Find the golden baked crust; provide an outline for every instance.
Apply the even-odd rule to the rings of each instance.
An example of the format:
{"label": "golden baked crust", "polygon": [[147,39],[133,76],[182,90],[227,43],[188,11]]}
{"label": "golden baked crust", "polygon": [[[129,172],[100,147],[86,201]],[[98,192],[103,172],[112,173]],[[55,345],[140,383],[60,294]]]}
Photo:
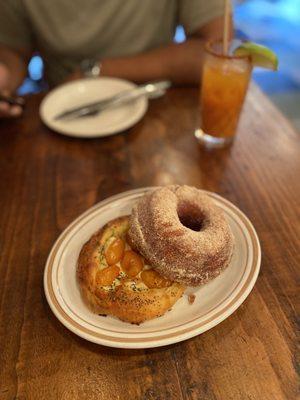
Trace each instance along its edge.
{"label": "golden baked crust", "polygon": [[[89,241],[83,246],[78,259],[77,276],[82,295],[89,307],[97,314],[107,314],[115,316],[124,321],[137,324],[157,317],[162,315],[174,305],[177,300],[181,297],[184,291],[184,286],[174,282],[169,282],[169,287],[148,288],[142,280],[140,272],[136,277],[132,278],[128,277],[122,268],[120,263],[115,264],[120,268],[120,274],[111,285],[105,286],[99,285],[99,275],[103,269],[108,267],[105,253],[110,244],[120,237],[126,244],[125,250],[130,250],[131,248],[126,240],[126,236],[129,226],[129,216],[124,216],[116,219],[108,223],[91,237]],[[142,272],[151,268],[145,261]]]}

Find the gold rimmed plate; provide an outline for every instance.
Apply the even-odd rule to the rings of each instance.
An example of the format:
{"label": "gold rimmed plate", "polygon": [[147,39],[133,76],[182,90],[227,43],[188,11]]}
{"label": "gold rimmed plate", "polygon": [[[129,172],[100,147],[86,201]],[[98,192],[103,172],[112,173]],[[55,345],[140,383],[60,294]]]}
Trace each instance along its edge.
{"label": "gold rimmed plate", "polygon": [[165,315],[154,320],[145,322],[139,326],[128,324],[110,316],[104,317],[92,313],[82,300],[76,278],[76,271],[78,255],[83,245],[91,236],[95,232],[109,221],[120,216],[130,214],[132,207],[139,198],[154,188],[143,188],[122,193],[104,200],[88,210],[67,227],[55,243],[49,255],[44,272],[44,287],[47,300],[54,314],[67,328],[79,336],[92,342],[108,346],[122,348],[144,348],[157,347],[182,341],[200,334],[214,327],[233,313],[243,302],[252,290],[259,272],[261,257],[261,252],[258,238],[253,226],[246,216],[234,205],[215,193],[206,192],[212,199],[224,212],[235,238],[235,247],[230,266],[215,279],[207,284],[197,288],[188,288],[186,292],[196,294],[194,304],[189,304],[186,293]]}

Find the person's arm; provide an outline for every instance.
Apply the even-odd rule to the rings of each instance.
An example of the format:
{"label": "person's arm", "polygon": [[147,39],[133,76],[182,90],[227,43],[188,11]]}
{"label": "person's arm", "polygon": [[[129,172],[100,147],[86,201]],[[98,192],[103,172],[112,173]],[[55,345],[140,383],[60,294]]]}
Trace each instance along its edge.
{"label": "person's arm", "polygon": [[6,46],[0,44],[0,89],[9,91],[10,93],[14,93],[21,84],[26,76],[27,70],[27,66],[28,60],[30,55],[25,52],[20,50],[18,51],[12,49]]}
{"label": "person's arm", "polygon": [[[0,94],[6,95],[10,95],[14,94],[16,90],[21,84],[26,76],[27,70],[27,66],[28,60],[30,55],[25,51],[19,50],[21,51],[14,50],[8,47],[9,46],[0,45]],[[23,109],[19,106],[14,105],[12,106],[5,102],[0,102],[0,117],[12,117],[19,116]]]}
{"label": "person's arm", "polygon": [[[180,44],[172,43],[166,46],[149,51],[133,56],[114,58],[110,58],[102,60],[101,75],[108,76],[119,77],[140,83],[146,81],[162,79],[169,79],[175,84],[181,85],[188,84],[195,84],[199,83],[203,59],[203,55],[204,43],[210,39],[218,39],[222,37],[223,27],[223,17],[218,17],[200,28],[183,43]],[[69,79],[81,78],[81,73],[77,71],[69,77]],[[231,33],[232,31],[232,23],[231,25]]]}
{"label": "person's arm", "polygon": [[169,79],[175,84],[194,84],[199,82],[200,72],[203,55],[203,40],[199,38],[189,38],[186,42],[179,44],[173,43],[164,47],[158,48],[138,55],[127,57],[108,59],[102,60],[101,75],[118,77],[130,80],[139,83],[152,80]]}

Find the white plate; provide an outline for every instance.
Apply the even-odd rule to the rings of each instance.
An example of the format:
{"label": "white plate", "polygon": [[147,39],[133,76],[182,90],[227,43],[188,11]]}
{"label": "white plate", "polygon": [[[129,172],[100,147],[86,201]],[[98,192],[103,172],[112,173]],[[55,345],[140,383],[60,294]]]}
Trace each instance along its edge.
{"label": "white plate", "polygon": [[185,294],[164,316],[137,326],[122,322],[114,317],[102,317],[92,313],[86,306],[82,300],[76,279],[76,269],[78,256],[82,246],[90,237],[97,230],[110,220],[130,213],[133,205],[142,194],[154,188],[143,188],[126,192],[109,198],[99,203],[77,218],[60,236],[54,245],[48,258],[44,274],[44,289],[49,304],[56,317],[70,330],[81,337],[93,342],[107,346],[125,348],[145,348],[162,346],[182,341],[202,333],[218,324],[229,316],[239,307],[249,294],[258,276],[261,258],[261,253],[258,237],[252,225],[245,215],[231,203],[223,198],[213,193],[206,192],[225,213],[235,238],[235,251],[229,267],[218,277],[209,283],[198,288],[190,288],[186,290],[196,293],[196,298],[194,304],[190,305]]}
{"label": "white plate", "polygon": [[70,120],[55,120],[54,117],[65,110],[87,103],[103,99],[109,97],[122,91],[136,87],[134,83],[117,78],[101,77],[102,78],[83,79],[64,84],[51,91],[43,100],[40,107],[40,115],[43,122],[50,128],[62,134],[69,136],[87,138],[108,136],[127,129],[132,126],[140,120],[147,110],[148,102],[147,97],[142,97],[130,103],[104,111],[98,115],[91,117],[87,117]]}

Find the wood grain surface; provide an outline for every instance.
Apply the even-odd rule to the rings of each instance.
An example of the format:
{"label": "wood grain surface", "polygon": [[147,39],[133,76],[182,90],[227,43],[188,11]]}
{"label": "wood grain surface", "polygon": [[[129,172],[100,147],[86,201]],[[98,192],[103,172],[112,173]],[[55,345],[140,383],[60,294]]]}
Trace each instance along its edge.
{"label": "wood grain surface", "polygon": [[[208,399],[259,400],[296,399],[299,394],[299,381],[297,377],[296,316],[299,311],[300,177],[300,138],[287,121],[256,87],[251,86],[235,143],[227,149],[212,152],[201,150],[193,135],[198,116],[197,89],[173,89],[163,98],[153,101],[144,119],[127,132],[105,139],[82,140],[63,137],[45,128],[38,117],[38,108],[42,95],[28,98],[24,116],[20,120],[0,122],[0,338],[0,400],[78,399],[161,400],[169,399],[190,400]],[[261,241],[263,257],[260,275],[253,291],[242,306],[229,318],[213,329],[199,336],[181,343],[161,348],[144,350],[124,350],[107,348],[84,341],[67,330],[52,314],[44,296],[42,282],[44,266],[49,252],[58,235],[78,215],[97,202],[109,196],[129,189],[151,185],[164,185],[172,183],[193,185],[221,194],[242,209],[254,224]]]}

